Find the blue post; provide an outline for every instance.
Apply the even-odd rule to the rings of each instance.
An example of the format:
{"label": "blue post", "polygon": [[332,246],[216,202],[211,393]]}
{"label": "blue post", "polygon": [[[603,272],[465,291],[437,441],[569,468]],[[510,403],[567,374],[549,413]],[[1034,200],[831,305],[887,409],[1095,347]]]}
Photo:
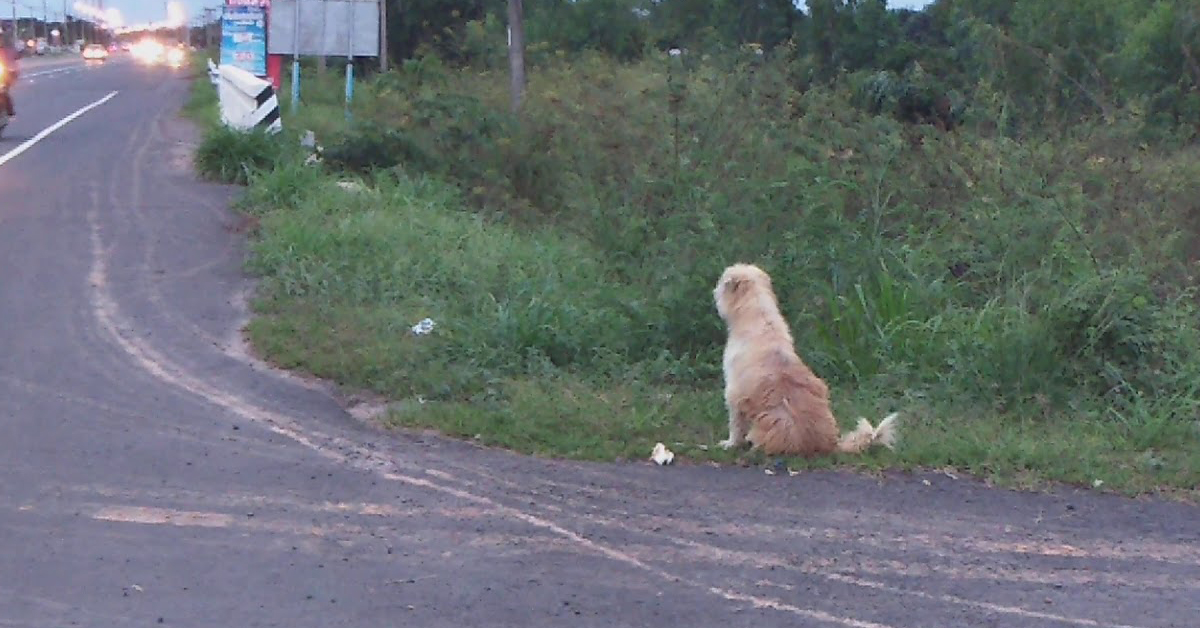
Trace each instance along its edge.
{"label": "blue post", "polygon": [[346,70],[345,101],[345,112],[348,119],[351,117],[351,105],[353,97],[354,86],[353,73],[354,73],[352,61],[347,63]]}
{"label": "blue post", "polygon": [[300,71],[300,65],[298,57],[293,60],[292,72],[291,101],[293,110],[299,107],[300,85],[301,76]]}
{"label": "blue post", "polygon": [[352,116],[351,109],[351,105],[353,94],[353,65],[355,53],[354,14],[356,2],[349,3],[349,14],[347,40],[348,48],[346,58],[346,78],[345,101],[345,115],[348,121]]}

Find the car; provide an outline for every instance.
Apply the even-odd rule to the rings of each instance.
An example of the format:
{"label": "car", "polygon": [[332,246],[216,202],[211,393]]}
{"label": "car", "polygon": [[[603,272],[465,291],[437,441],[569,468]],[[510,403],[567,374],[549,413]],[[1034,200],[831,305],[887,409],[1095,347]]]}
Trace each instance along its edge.
{"label": "car", "polygon": [[174,68],[182,67],[187,57],[185,50],[182,46],[176,46],[166,50],[165,59],[168,65]]}
{"label": "car", "polygon": [[135,58],[147,65],[156,65],[160,63],[164,60],[166,49],[164,45],[155,39],[147,38],[139,41],[132,47],[131,51]]}
{"label": "car", "polygon": [[107,60],[109,53],[105,46],[98,44],[90,44],[85,46],[82,52],[82,55],[85,60],[92,61],[102,61]]}

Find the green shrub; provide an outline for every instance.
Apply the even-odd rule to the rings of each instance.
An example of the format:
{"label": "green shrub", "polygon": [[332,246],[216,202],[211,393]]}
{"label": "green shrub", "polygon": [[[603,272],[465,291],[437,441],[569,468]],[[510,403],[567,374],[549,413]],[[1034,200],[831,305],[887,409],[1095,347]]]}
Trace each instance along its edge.
{"label": "green shrub", "polygon": [[338,138],[323,151],[323,158],[329,167],[359,174],[368,174],[376,170],[391,168],[402,164],[416,172],[436,171],[436,165],[432,157],[417,145],[415,141],[402,131],[393,129],[380,129],[372,127],[357,127]]}
{"label": "green shrub", "polygon": [[[1152,354],[1169,349],[1133,334],[1153,322],[1113,313],[1111,301],[1084,296],[1085,286],[1109,285],[1124,259],[1137,255],[1143,292],[1155,290],[1178,263],[1174,252],[1162,248],[1176,228],[1167,221],[1144,224],[1137,230],[1145,245],[1131,246],[1118,207],[1125,200],[1100,189],[1112,176],[1095,177],[1074,153],[1092,138],[1074,144],[982,138],[970,143],[845,106],[867,90],[875,100],[870,108],[902,117],[908,91],[928,100],[937,86],[916,67],[894,89],[873,79],[855,91],[793,88],[787,60],[693,64],[663,57],[624,67],[594,55],[542,67],[532,75],[526,113],[519,125],[504,112],[504,82],[488,72],[452,71],[426,60],[373,83],[355,125],[330,137],[325,154],[329,168],[368,175],[396,167],[453,182],[492,220],[554,226],[587,243],[606,277],[619,281],[624,295],[605,302],[628,332],[617,339],[597,332],[588,343],[563,337],[550,321],[565,321],[566,311],[541,301],[529,309],[528,320],[500,319],[505,347],[534,346],[555,364],[577,363],[586,345],[637,361],[670,354],[681,365],[672,372],[713,377],[724,331],[712,311],[710,287],[724,265],[737,261],[759,262],[771,272],[804,354],[830,381],[867,383],[882,376],[921,385],[962,385],[985,397],[998,393],[1022,400],[1077,386],[1108,390],[1113,367],[1128,381],[1145,381],[1132,372],[1151,369]],[[1177,173],[1159,186],[1170,195],[1187,185]],[[1146,300],[1148,312],[1180,307],[1177,301]],[[529,290],[563,285],[565,280],[542,277]],[[263,190],[277,189],[283,176],[264,182]]]}
{"label": "green shrub", "polygon": [[201,143],[196,152],[195,161],[197,168],[202,175],[213,180],[230,183],[247,184],[255,172],[272,168],[281,155],[281,140],[279,136],[273,136],[261,131],[243,132],[221,125],[213,125],[207,130]]}
{"label": "green shrub", "polygon": [[[348,127],[336,102],[306,104],[293,128],[315,128],[326,147],[324,168],[310,167],[288,154],[255,173],[244,206],[264,216],[252,267],[266,279],[256,337],[278,361],[396,397],[441,400],[437,409],[408,408],[397,421],[410,426],[428,420],[464,436],[494,422],[514,431],[483,440],[540,451],[594,447],[595,411],[643,436],[677,428],[698,438],[719,428],[722,326],[712,305],[712,283],[730,262],[755,262],[770,272],[801,356],[830,384],[840,413],[904,409],[911,418],[912,463],[996,466],[1059,465],[1052,451],[1080,433],[1090,452],[1057,476],[1078,479],[1113,461],[1105,446],[1174,448],[1169,469],[1187,465],[1200,347],[1193,297],[1200,164],[1194,149],[1141,145],[1142,122],[1132,109],[1103,124],[1081,123],[1054,135],[1007,136],[1003,98],[977,100],[954,133],[901,122],[902,97],[875,84],[876,105],[864,106],[862,76],[827,87],[796,84],[793,61],[732,55],[708,60],[655,57],[623,66],[592,54],[535,67],[521,119],[508,116],[505,76],[486,70],[451,70],[425,59],[367,83]],[[407,328],[428,315],[439,329],[429,337],[413,337]],[[531,408],[530,388],[554,381],[544,407]],[[374,183],[366,192],[347,192],[335,183],[346,176]],[[623,442],[588,451],[627,455],[636,445]],[[562,434],[546,431],[561,409]],[[1053,440],[1039,443],[1033,422]]]}

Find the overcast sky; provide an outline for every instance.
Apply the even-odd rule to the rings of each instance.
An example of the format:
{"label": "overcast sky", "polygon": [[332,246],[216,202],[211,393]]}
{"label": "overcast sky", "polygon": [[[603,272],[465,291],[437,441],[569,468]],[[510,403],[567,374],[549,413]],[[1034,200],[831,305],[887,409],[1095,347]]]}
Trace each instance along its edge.
{"label": "overcast sky", "polygon": [[[165,20],[166,14],[166,0],[104,0],[105,8],[116,8],[121,11],[126,23],[140,23]],[[219,7],[224,4],[222,0],[179,0],[186,8],[190,20],[202,12],[204,7]],[[55,0],[47,0],[53,4]],[[94,3],[99,0],[90,0]]]}
{"label": "overcast sky", "polygon": [[[142,22],[162,19],[166,15],[165,4],[164,0],[106,0],[105,7],[115,7],[121,10],[127,22]],[[204,7],[218,7],[224,3],[220,0],[182,0],[183,4],[187,7],[190,18],[199,14]],[[928,5],[933,0],[889,0],[888,6],[892,8],[922,8]],[[36,5],[40,3],[36,0],[23,0],[27,4]],[[47,0],[51,4],[55,4],[57,0]],[[99,0],[90,0],[96,2]]]}
{"label": "overcast sky", "polygon": [[[103,4],[106,9],[113,8],[120,10],[127,24],[164,20],[166,16],[166,0],[103,0]],[[186,8],[190,20],[200,14],[205,7],[219,8],[224,0],[179,0]],[[77,13],[70,8],[78,0],[46,0],[45,4],[51,14],[51,19],[56,19],[62,13],[64,5],[71,14]],[[17,0],[19,14],[41,16],[43,0]],[[932,0],[889,0],[888,5],[892,8],[921,8],[929,4]],[[7,5],[12,0],[0,0],[0,14],[8,15]],[[83,0],[95,6],[99,5],[102,0]]]}
{"label": "overcast sky", "polygon": [[[165,20],[167,0],[81,0],[85,4],[89,4],[96,7],[102,4],[106,10],[112,8],[120,11],[126,23],[139,23]],[[42,17],[43,5],[49,13],[51,20],[59,19],[65,8],[69,14],[76,15],[82,13],[73,8],[78,0],[16,0],[18,15]],[[204,7],[220,7],[224,0],[177,0],[185,6],[190,18],[200,13]],[[0,17],[8,17],[10,13],[11,0],[0,0]]]}

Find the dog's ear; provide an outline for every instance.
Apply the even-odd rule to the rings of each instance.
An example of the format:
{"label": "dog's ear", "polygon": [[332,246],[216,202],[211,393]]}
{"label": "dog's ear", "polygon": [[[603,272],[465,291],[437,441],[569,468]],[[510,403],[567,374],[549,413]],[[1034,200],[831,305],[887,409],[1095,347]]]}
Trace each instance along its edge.
{"label": "dog's ear", "polygon": [[734,276],[726,280],[725,285],[725,291],[731,295],[737,295],[744,291],[748,283],[748,282],[745,278]]}

